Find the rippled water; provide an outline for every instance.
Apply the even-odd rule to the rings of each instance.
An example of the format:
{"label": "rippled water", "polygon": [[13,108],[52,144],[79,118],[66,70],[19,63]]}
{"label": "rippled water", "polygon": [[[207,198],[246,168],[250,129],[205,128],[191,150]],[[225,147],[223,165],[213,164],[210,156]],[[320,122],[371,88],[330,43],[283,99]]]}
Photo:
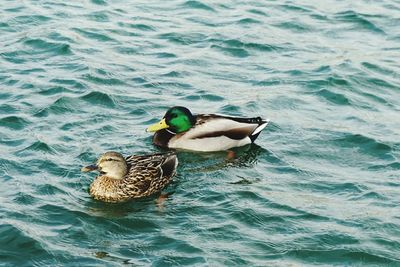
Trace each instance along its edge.
{"label": "rippled water", "polygon": [[[400,131],[400,2],[396,0],[368,1],[123,1],[50,1],[40,0],[14,1],[2,0],[0,6],[0,266],[89,265],[211,265],[276,266],[325,264],[330,265],[400,265],[400,185],[399,181]],[[116,150],[127,154],[157,151],[144,129],[163,115],[167,108],[174,105],[185,105],[197,113],[208,112],[269,117],[272,122],[260,136],[256,145],[236,149],[237,159],[226,161],[226,153],[179,153],[180,163],[176,180],[166,189],[173,194],[160,206],[155,204],[155,197],[118,205],[99,203],[89,197],[87,189],[94,176],[80,173],[81,166],[93,162],[103,151]]]}

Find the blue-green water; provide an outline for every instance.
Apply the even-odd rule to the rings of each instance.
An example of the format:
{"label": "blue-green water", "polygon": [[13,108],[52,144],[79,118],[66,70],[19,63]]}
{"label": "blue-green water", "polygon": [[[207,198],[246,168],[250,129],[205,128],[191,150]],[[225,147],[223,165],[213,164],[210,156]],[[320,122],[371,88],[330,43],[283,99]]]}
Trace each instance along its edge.
{"label": "blue-green water", "polygon": [[[396,0],[368,1],[116,1],[97,0],[89,1],[1,0],[0,8],[0,266],[78,266],[121,265],[148,266],[189,265],[208,266],[388,265],[400,266],[400,160],[400,2]],[[180,163],[176,180],[166,189],[173,194],[160,206],[155,203],[155,197],[117,205],[99,203],[89,197],[87,189],[94,176],[79,173],[82,165],[92,163],[103,151],[114,150],[127,154],[155,152],[145,128],[156,121],[173,105],[188,106],[193,112],[266,117],[272,121],[253,146],[236,149],[237,159],[226,162],[226,153],[179,153]]]}

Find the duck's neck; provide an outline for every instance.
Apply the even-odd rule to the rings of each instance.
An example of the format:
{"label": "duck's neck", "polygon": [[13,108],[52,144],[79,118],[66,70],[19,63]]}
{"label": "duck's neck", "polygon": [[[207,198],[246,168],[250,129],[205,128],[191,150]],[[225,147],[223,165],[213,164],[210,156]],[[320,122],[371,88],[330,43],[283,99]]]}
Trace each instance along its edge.
{"label": "duck's neck", "polygon": [[165,129],[158,131],[154,134],[153,141],[154,144],[161,147],[168,147],[168,144],[171,138],[173,138],[176,134],[166,129]]}
{"label": "duck's neck", "polygon": [[124,201],[126,197],[123,191],[121,186],[122,180],[120,179],[115,179],[102,175],[104,176],[98,176],[93,182],[90,187],[90,194],[93,198],[107,202],[117,202]]}

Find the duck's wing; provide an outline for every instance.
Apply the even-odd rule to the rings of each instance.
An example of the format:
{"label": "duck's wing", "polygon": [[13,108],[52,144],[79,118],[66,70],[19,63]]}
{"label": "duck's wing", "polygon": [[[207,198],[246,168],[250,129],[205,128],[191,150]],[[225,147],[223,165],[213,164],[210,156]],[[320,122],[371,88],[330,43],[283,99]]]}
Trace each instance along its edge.
{"label": "duck's wing", "polygon": [[147,196],[159,191],[163,189],[168,184],[170,180],[175,174],[178,161],[176,155],[173,153],[163,153],[158,154],[135,156],[130,156],[126,158],[129,169],[128,173],[124,178],[124,185],[126,192],[131,192],[132,197]]}
{"label": "duck's wing", "polygon": [[267,125],[269,121],[263,119],[259,117],[250,118],[232,117],[214,114],[200,114],[196,116],[196,123],[194,127],[185,134],[185,137],[191,139],[198,139],[225,136],[231,139],[240,140],[249,137],[252,142],[256,139],[258,135]]}

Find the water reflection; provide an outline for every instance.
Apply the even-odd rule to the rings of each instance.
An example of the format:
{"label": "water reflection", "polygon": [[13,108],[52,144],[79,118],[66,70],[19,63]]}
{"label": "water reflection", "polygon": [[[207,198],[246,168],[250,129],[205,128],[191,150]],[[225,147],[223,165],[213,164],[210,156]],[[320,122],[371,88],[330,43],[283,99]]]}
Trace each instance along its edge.
{"label": "water reflection", "polygon": [[192,152],[182,151],[178,152],[178,156],[183,170],[186,172],[194,173],[203,172],[211,172],[231,167],[243,167],[247,168],[256,165],[259,157],[264,154],[270,154],[267,150],[263,148],[256,144],[251,144],[246,146],[231,149],[230,151],[210,152]]}
{"label": "water reflection", "polygon": [[149,209],[156,209],[156,203],[157,195],[136,199],[121,203],[109,203],[98,201],[92,199],[92,200],[86,203],[87,213],[93,216],[101,217],[106,218],[120,218],[129,216],[131,214],[135,214],[143,212]]}

